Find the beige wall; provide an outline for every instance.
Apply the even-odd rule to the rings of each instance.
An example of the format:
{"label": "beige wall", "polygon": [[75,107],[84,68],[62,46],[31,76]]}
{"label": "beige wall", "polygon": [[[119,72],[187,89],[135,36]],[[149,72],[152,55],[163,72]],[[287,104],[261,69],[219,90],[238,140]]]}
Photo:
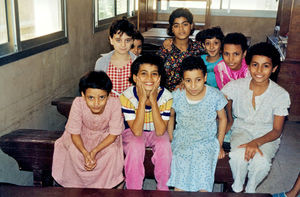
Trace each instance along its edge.
{"label": "beige wall", "polygon": [[221,16],[211,16],[210,23],[210,27],[216,26],[220,26],[225,35],[226,34],[232,32],[238,32],[242,33],[246,36],[252,37],[251,38],[251,44],[256,44],[254,43],[266,41],[266,35],[270,35],[273,33],[276,21],[276,18],[265,18],[247,17],[243,17]]}
{"label": "beige wall", "polygon": [[[273,33],[276,21],[276,18],[248,17],[225,16],[210,16],[210,27],[219,26],[221,27],[225,35],[228,33],[234,32],[238,32],[242,33],[246,36],[251,37],[251,43],[254,44],[254,43],[266,41],[266,35],[270,35]],[[169,19],[169,14],[162,13],[157,16],[157,20],[161,20],[168,21]],[[202,22],[204,21],[203,16],[199,16],[195,15],[194,17],[194,21],[197,22]]]}
{"label": "beige wall", "polygon": [[[51,100],[58,97],[67,96],[74,96],[78,94],[78,82],[81,75],[86,72],[93,69],[96,60],[101,53],[110,51],[107,30],[93,34],[92,9],[92,1],[73,0],[67,2],[67,13],[69,42],[63,45],[0,67],[0,136],[13,130],[21,128],[34,128],[54,130],[58,129],[62,131],[66,119],[56,111],[55,107],[51,105]],[[11,182],[17,184],[32,184],[32,178],[30,173],[19,173],[16,162],[0,151],[0,182]]]}

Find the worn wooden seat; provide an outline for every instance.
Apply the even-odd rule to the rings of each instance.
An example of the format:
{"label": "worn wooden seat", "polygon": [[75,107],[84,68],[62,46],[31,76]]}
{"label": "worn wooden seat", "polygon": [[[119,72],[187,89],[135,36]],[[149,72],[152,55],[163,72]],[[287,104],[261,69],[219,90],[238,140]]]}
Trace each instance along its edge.
{"label": "worn wooden seat", "polygon": [[[33,172],[34,185],[39,186],[53,186],[53,179],[51,175],[52,164],[52,160],[55,140],[57,139],[62,135],[63,131],[49,131],[45,130],[25,129],[20,129],[7,134],[0,137],[0,146],[3,152],[14,158],[17,162],[20,170],[31,171]],[[218,161],[215,176],[215,182],[224,183],[224,192],[231,188],[232,181],[233,183],[230,167],[228,161],[228,156],[223,159]],[[145,178],[154,178],[154,167],[152,163],[151,158],[153,154],[151,148],[147,148],[146,151],[144,163],[145,169]]]}
{"label": "worn wooden seat", "polygon": [[[219,160],[218,161],[215,173],[215,182],[218,183],[222,183],[224,186],[224,191],[231,191],[231,185],[233,184],[233,180],[231,171],[229,163],[229,159],[228,154],[223,159]],[[74,99],[74,97],[61,97],[63,98],[59,98],[52,101],[52,105],[56,105],[58,112],[65,116],[67,119],[71,108],[72,103]],[[151,158],[153,155],[152,149],[150,148],[146,148],[145,158],[144,162],[145,170],[145,177],[148,178],[154,178],[154,167],[152,163]],[[223,149],[228,152],[229,150]]]}
{"label": "worn wooden seat", "polygon": [[3,152],[14,158],[17,162],[20,170],[29,171],[33,172],[34,185],[39,186],[46,186],[53,185],[53,180],[51,174],[52,160],[54,145],[55,140],[61,136],[63,132],[61,131],[34,130],[32,129],[20,129],[7,134],[0,137],[0,146]]}
{"label": "worn wooden seat", "polygon": [[[53,184],[53,180],[51,174],[53,150],[55,140],[62,135],[63,131],[53,131],[29,129],[20,129],[0,137],[0,146],[4,153],[8,154],[16,160],[19,166],[20,170],[32,171],[34,176],[34,184],[38,186],[48,186]],[[229,191],[233,182],[231,171],[229,164],[229,158],[227,155],[224,159],[218,160],[215,175],[215,183],[224,183],[224,191]],[[51,103],[57,106],[58,111],[66,117],[68,117],[72,102],[74,98],[72,97],[65,97],[60,100],[57,99]],[[144,164],[145,168],[145,178],[154,178],[154,167],[151,160],[153,153],[151,147],[146,149]]]}

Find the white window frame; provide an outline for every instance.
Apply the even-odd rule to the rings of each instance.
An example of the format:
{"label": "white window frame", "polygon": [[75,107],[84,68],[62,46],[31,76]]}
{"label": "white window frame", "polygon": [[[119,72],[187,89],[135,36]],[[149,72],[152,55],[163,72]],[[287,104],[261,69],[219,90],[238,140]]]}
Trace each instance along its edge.
{"label": "white window frame", "polygon": [[66,0],[61,0],[61,14],[62,30],[57,32],[51,33],[44,36],[37,37],[32,39],[21,41],[20,36],[21,38],[20,32],[19,19],[18,0],[5,0],[6,14],[7,26],[8,32],[8,42],[0,45],[0,66],[29,56],[52,48],[66,43],[68,42],[67,32],[66,7]]}
{"label": "white window frame", "polygon": [[[117,15],[117,0],[112,0],[110,1],[114,1],[114,16],[110,18],[100,19],[99,20],[98,11],[98,0],[93,0],[93,21],[94,33],[101,31],[108,28],[111,24],[112,21],[118,18],[125,16],[128,18],[132,17],[136,17],[137,13],[138,6],[136,5],[138,1],[134,0],[134,5],[130,5],[130,1],[132,0],[127,0],[127,13]],[[131,14],[130,12],[130,6],[133,6],[134,9],[133,10]]]}

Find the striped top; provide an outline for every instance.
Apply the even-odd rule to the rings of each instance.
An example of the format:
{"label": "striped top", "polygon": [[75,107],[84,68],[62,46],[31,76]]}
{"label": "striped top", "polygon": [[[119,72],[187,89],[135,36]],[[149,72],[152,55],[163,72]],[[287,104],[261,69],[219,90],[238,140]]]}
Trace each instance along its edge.
{"label": "striped top", "polygon": [[[136,116],[136,112],[138,108],[138,105],[139,99],[137,95],[136,88],[135,86],[131,86],[121,94],[120,99],[122,107],[122,111],[124,115],[126,121],[133,120],[135,120]],[[170,116],[170,110],[172,106],[173,98],[172,100],[172,95],[167,89],[163,88],[162,88],[159,93],[157,99],[157,101],[161,116],[163,120],[169,120]],[[147,132],[155,130],[154,124],[153,121],[152,110],[151,106],[146,106],[145,109],[144,130],[145,131]]]}

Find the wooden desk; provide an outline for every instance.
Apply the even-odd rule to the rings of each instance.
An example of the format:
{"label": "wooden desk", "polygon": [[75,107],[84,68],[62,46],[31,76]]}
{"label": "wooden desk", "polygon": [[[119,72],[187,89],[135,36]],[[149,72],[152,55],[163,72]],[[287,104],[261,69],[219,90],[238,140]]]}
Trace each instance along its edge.
{"label": "wooden desk", "polygon": [[0,197],[16,197],[20,196],[21,197],[25,196],[36,197],[47,197],[51,196],[68,197],[129,197],[150,197],[154,196],[165,197],[271,197],[271,194],[256,194],[234,193],[219,193],[211,192],[213,193],[204,192],[206,193],[194,192],[183,192],[167,191],[145,190],[128,190],[106,189],[87,189],[73,188],[51,187],[30,187],[18,186],[4,185],[0,185]]}
{"label": "wooden desk", "polygon": [[[152,28],[147,31],[142,33],[142,34],[144,37],[144,42],[147,43],[153,44],[161,46],[164,40],[171,37],[167,34],[167,29],[165,28]],[[199,30],[195,30],[193,34],[189,37],[194,40],[195,39],[195,35],[199,32]]]}

